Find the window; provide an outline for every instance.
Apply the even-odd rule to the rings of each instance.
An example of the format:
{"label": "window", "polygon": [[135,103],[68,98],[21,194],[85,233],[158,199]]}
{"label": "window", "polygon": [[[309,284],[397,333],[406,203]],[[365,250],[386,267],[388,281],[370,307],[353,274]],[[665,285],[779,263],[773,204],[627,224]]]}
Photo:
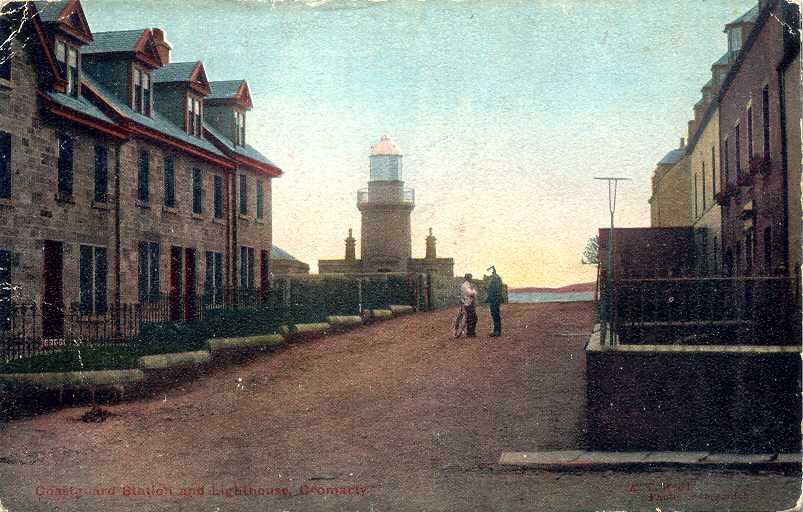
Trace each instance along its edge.
{"label": "window", "polygon": [[105,313],[107,309],[107,265],[106,248],[84,245],[80,245],[79,275],[80,313],[84,315]]}
{"label": "window", "polygon": [[741,28],[737,26],[738,27],[733,28],[728,31],[728,49],[730,54],[730,58],[734,59],[741,47]]}
{"label": "window", "polygon": [[145,203],[149,202],[149,152],[146,150],[141,150],[139,156],[138,188],[138,192],[137,197],[140,202]]}
{"label": "window", "polygon": [[748,152],[748,161],[752,160],[754,154],[753,135],[753,120],[752,105],[747,108],[747,124]]}
{"label": "window", "polygon": [[186,105],[186,110],[187,132],[190,134],[198,136],[202,136],[202,106],[201,102],[198,98],[188,95]]}
{"label": "window", "polygon": [[201,170],[193,167],[192,172],[192,181],[193,213],[196,214],[201,214],[203,210],[202,205],[203,187]]}
{"label": "window", "polygon": [[196,98],[194,101],[194,109],[196,136],[202,136],[202,121],[201,102]]}
{"label": "window", "polygon": [[59,148],[58,146],[58,194],[61,199],[71,199],[73,190],[73,142],[72,138],[65,134],[60,134],[58,137]]}
{"label": "window", "polygon": [[711,146],[711,168],[712,176],[711,174],[712,180],[712,195],[716,195],[716,163],[715,150],[715,146]]}
{"label": "window", "polygon": [[235,135],[234,140],[236,145],[245,145],[245,114],[246,113],[234,110],[234,114],[235,130]]}
{"label": "window", "polygon": [[247,190],[247,175],[239,175],[240,202],[239,209],[240,214],[246,215],[248,213]]}
{"label": "window", "polygon": [[175,187],[175,175],[174,160],[172,156],[167,156],[164,160],[164,206],[171,208],[175,208],[176,204]]}
{"label": "window", "polygon": [[99,202],[106,202],[108,199],[108,154],[107,147],[103,145],[95,145],[95,168],[94,201]]}
{"label": "window", "polygon": [[62,41],[56,41],[55,46],[56,59],[67,82],[66,93],[74,96],[78,94],[78,89],[79,78],[78,71],[79,67],[78,62],[79,58],[79,54],[77,49],[71,46],[67,45]]}
{"label": "window", "polygon": [[770,225],[764,229],[763,237],[764,255],[764,270],[767,275],[770,275],[772,272],[772,229]]}
{"label": "window", "polygon": [[214,218],[223,218],[223,177],[216,175],[214,177]]}
{"label": "window", "polygon": [[723,142],[723,157],[724,173],[724,177],[726,184],[729,179],[729,143],[726,137]]}
{"label": "window", "polygon": [[140,69],[135,67],[133,70],[133,96],[132,107],[134,111],[138,112],[142,112],[142,73]]}
{"label": "window", "polygon": [[264,199],[263,182],[258,180],[257,185],[256,195],[257,193],[256,202],[256,215],[258,219],[262,219],[264,215]]}
{"label": "window", "polygon": [[12,42],[12,30],[6,22],[0,22],[0,78],[7,80],[11,80],[11,69],[13,53]]}
{"label": "window", "polygon": [[702,186],[702,210],[705,211],[707,206],[706,183],[706,175],[705,162],[702,162],[701,176]]}
{"label": "window", "polygon": [[770,156],[770,124],[769,101],[769,95],[768,86],[765,86],[762,91],[762,107],[763,129],[763,156],[765,160],[769,160]]}
{"label": "window", "polygon": [[158,301],[160,294],[159,263],[160,259],[160,245],[155,242],[149,242],[141,241],[138,246],[138,284],[139,298],[140,302],[154,302]]}
{"label": "window", "polygon": [[4,132],[0,132],[0,198],[11,199],[11,152],[12,148],[11,143],[11,134]]}
{"label": "window", "polygon": [[152,87],[150,76],[148,73],[142,72],[142,103],[143,107],[142,111],[147,117],[151,117],[152,97],[151,93]]}
{"label": "window", "polygon": [[132,108],[135,111],[150,117],[152,112],[152,81],[149,73],[135,66],[132,71]]}
{"label": "window", "polygon": [[223,254],[219,252],[206,251],[206,255],[205,294],[205,300],[207,305],[223,305],[224,282],[223,275]]}
{"label": "window", "polygon": [[740,125],[736,123],[735,130],[735,152],[736,174],[737,176],[741,176],[742,172],[741,163],[741,156],[740,133]]}
{"label": "window", "polygon": [[243,289],[255,289],[255,249],[250,247],[241,246],[240,255],[240,287]]}

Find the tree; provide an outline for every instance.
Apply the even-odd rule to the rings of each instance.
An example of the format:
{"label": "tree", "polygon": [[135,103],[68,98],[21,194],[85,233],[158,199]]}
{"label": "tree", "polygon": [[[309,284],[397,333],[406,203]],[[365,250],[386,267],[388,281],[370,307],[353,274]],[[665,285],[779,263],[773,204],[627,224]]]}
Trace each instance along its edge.
{"label": "tree", "polygon": [[584,250],[581,262],[584,264],[588,264],[599,265],[599,261],[598,254],[599,242],[598,237],[599,236],[595,235],[588,240]]}

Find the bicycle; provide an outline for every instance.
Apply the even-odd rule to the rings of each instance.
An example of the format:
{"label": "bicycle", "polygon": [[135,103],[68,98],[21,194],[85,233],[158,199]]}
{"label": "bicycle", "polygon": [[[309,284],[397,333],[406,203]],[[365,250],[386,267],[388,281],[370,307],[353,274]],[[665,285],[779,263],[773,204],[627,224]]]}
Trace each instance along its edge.
{"label": "bicycle", "polygon": [[459,338],[464,334],[466,327],[466,319],[465,308],[461,303],[458,314],[454,321],[453,326],[453,336],[455,339]]}

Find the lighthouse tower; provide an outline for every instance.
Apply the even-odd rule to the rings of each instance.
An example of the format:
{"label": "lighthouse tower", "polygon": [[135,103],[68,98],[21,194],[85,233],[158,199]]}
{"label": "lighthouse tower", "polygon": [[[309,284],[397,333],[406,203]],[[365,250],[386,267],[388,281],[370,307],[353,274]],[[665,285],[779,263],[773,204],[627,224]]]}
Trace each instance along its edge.
{"label": "lighthouse tower", "polygon": [[363,272],[406,272],[412,254],[411,245],[411,227],[410,216],[414,206],[414,190],[404,188],[402,177],[402,154],[394,142],[387,136],[383,136],[377,144],[372,147],[370,158],[370,176],[367,188],[358,191],[357,205],[362,217],[361,226],[361,255]]}

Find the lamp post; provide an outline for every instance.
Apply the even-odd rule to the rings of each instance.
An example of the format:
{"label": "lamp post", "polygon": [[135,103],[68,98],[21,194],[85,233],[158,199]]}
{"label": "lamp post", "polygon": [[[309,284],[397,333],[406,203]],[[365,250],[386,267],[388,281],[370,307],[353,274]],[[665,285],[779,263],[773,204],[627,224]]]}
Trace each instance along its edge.
{"label": "lamp post", "polygon": [[630,180],[630,178],[622,177],[596,177],[593,179],[607,181],[609,198],[610,225],[608,247],[605,295],[603,299],[602,317],[606,321],[602,342],[604,345],[607,337],[609,346],[614,346],[613,311],[611,303],[612,283],[612,279],[614,270],[613,261],[614,237],[614,216],[619,182]]}

